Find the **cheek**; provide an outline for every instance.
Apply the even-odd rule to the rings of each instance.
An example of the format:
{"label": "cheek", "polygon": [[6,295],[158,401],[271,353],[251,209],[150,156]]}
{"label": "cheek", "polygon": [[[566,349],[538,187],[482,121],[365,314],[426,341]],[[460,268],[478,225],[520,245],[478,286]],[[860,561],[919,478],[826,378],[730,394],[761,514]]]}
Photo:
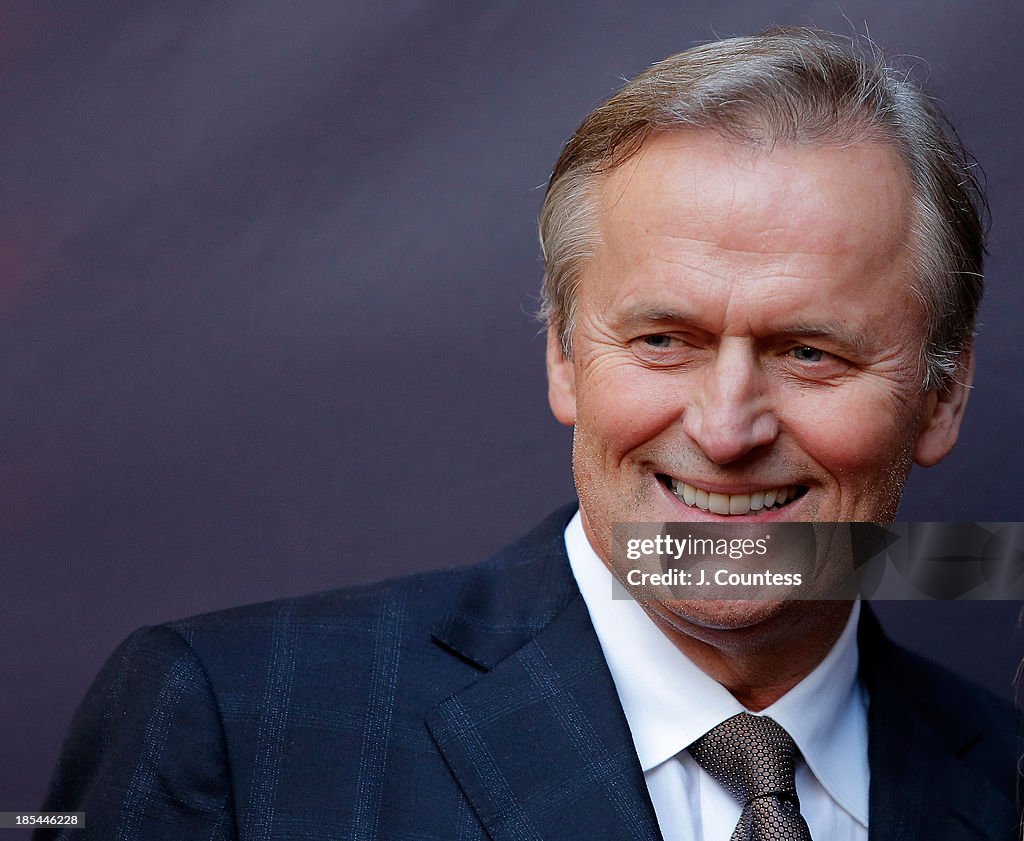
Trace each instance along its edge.
{"label": "cheek", "polygon": [[798,435],[801,448],[837,478],[847,480],[860,474],[866,480],[877,481],[879,477],[902,481],[902,471],[910,465],[907,460],[912,450],[915,428],[914,401],[900,401],[898,408],[892,399],[875,397],[871,400],[862,395],[850,395],[848,399],[833,403],[814,412],[810,405],[790,426]]}
{"label": "cheek", "polygon": [[587,377],[586,372],[577,371],[577,384],[583,384],[584,388],[577,387],[577,435],[588,441],[601,441],[607,449],[623,454],[653,439],[680,418],[682,404],[680,387],[662,372],[654,372],[632,365],[607,366]]}

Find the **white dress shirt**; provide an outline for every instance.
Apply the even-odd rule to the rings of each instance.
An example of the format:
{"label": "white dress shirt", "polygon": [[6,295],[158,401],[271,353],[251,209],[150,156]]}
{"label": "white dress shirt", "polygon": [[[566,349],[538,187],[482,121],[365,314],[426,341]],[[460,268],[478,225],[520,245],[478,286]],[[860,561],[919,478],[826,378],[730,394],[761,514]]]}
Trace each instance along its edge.
{"label": "white dress shirt", "polygon": [[[565,530],[565,541],[572,570],[586,604],[618,694],[665,841],[728,841],[740,817],[741,805],[697,765],[685,748],[727,718],[747,710],[721,685],[704,673],[670,641],[636,602],[628,598],[612,599],[614,577],[590,546],[578,511]],[[866,841],[868,817],[867,698],[857,678],[858,656],[856,629],[861,606],[858,600],[839,639],[822,662],[810,674],[762,713],[773,718],[792,736],[802,755],[796,770],[796,785],[803,815],[815,841]]]}

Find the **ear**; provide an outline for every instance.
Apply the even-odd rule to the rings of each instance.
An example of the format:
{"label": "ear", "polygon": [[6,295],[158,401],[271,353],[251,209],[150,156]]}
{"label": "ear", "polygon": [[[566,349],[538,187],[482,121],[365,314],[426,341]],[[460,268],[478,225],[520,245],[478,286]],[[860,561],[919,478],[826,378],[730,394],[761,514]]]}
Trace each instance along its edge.
{"label": "ear", "polygon": [[567,358],[563,352],[556,327],[552,326],[548,328],[547,339],[546,362],[548,378],[548,396],[551,409],[557,420],[565,425],[574,426],[576,419],[575,369],[572,360]]}
{"label": "ear", "polygon": [[973,349],[972,344],[961,351],[957,372],[946,387],[934,389],[927,394],[919,432],[915,448],[915,462],[921,466],[930,467],[942,460],[952,449],[957,440],[973,379],[975,363]]}

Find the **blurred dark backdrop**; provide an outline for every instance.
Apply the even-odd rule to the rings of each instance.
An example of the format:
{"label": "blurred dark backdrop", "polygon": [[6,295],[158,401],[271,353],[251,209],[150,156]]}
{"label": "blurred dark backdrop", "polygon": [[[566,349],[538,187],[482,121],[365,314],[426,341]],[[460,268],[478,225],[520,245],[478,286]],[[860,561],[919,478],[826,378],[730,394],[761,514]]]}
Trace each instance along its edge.
{"label": "blurred dark backdrop", "polygon": [[[368,2],[30,0],[0,4],[0,641],[0,810],[37,808],[73,708],[106,655],[133,627],[220,607],[476,560],[514,538],[556,505],[572,498],[568,431],[556,425],[546,407],[542,341],[531,317],[542,272],[533,227],[549,168],[581,117],[620,82],[665,55],[715,36],[755,32],[771,24],[813,24],[847,33],[866,31],[889,51],[913,56],[987,172],[994,220],[977,381],[961,446],[945,464],[914,477],[901,515],[906,520],[1018,520],[1022,496],[1013,477],[1022,472],[1018,268],[1024,261],[1021,234],[1022,5],[1017,2],[913,0],[686,2]],[[895,636],[1008,695],[1019,646],[1016,603],[882,605],[882,618]]]}

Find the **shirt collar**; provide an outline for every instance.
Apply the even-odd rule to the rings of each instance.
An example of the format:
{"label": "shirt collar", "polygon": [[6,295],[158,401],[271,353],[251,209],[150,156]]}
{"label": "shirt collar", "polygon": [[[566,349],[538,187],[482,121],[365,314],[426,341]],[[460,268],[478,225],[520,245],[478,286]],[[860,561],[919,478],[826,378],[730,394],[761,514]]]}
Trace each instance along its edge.
{"label": "shirt collar", "polygon": [[[679,753],[699,737],[745,708],[722,686],[698,668],[663,633],[617,581],[590,546],[578,511],[565,529],[565,540],[571,568],[586,604],[630,728],[641,768],[645,773]],[[861,824],[867,827],[868,809],[867,723],[864,699],[857,677],[858,661],[856,630],[860,609],[858,600],[840,637],[821,663],[786,695],[764,710],[791,734],[811,770],[828,794]]]}

